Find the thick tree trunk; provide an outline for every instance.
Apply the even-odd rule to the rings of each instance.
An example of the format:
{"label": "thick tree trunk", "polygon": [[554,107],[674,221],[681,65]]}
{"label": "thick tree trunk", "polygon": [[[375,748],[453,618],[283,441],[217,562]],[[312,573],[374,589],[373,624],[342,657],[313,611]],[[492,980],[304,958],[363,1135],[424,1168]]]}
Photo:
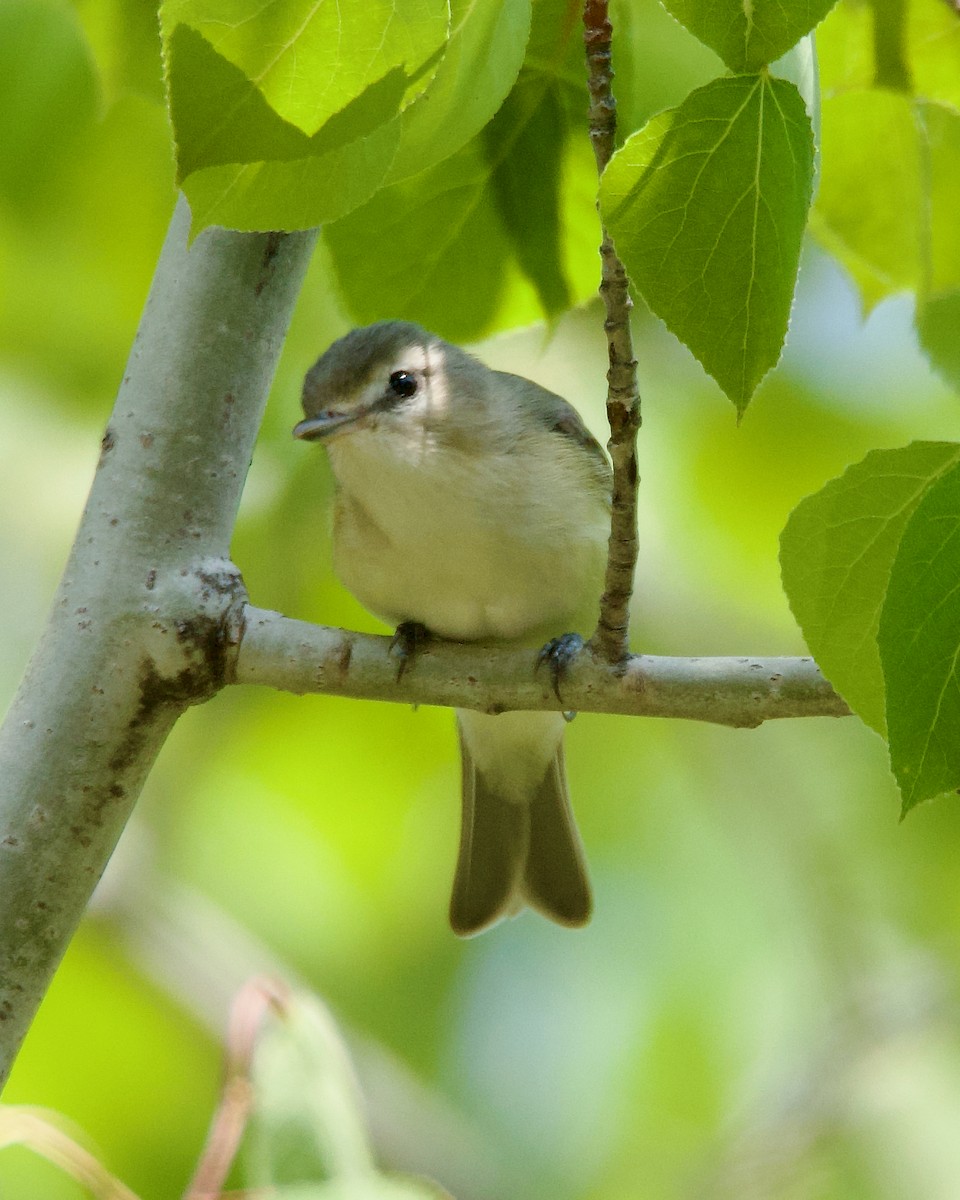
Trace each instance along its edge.
{"label": "thick tree trunk", "polygon": [[236,511],[274,369],[314,241],[314,234],[244,234],[208,229],[188,248],[189,209],[181,198],[174,215],[109,425],[89,500],[43,636],[0,732],[0,1084],[5,1080],[17,1050],[169,730],[185,707],[210,697],[223,683],[229,647],[238,640],[245,596],[240,576],[227,558]]}

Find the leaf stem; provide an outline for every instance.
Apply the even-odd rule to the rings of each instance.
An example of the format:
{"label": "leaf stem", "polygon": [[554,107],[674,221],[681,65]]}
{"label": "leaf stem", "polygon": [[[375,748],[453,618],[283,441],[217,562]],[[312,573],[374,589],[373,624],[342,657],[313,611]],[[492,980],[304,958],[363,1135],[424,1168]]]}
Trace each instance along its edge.
{"label": "leaf stem", "polygon": [[[613,466],[611,527],[604,590],[601,600],[599,621],[589,646],[609,663],[625,663],[629,654],[628,627],[633,580],[638,554],[637,516],[636,512],[638,479],[636,436],[641,423],[641,407],[629,320],[632,307],[626,271],[602,222],[600,293],[606,309],[604,327],[608,343],[607,414],[611,432],[608,446]],[[612,90],[613,71],[611,65],[612,26],[608,14],[608,0],[585,0],[583,19],[589,93],[588,128],[600,177],[613,153],[616,133],[616,105]]]}

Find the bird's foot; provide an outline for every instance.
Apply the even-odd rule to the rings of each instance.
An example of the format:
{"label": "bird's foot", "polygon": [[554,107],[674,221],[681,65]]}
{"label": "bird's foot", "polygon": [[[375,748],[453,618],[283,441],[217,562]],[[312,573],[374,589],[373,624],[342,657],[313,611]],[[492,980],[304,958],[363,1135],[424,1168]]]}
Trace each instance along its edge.
{"label": "bird's foot", "polygon": [[431,639],[430,631],[422,623],[414,621],[406,621],[398,625],[391,641],[389,653],[397,659],[396,682],[401,680],[408,666],[413,664],[418,654]]}
{"label": "bird's foot", "polygon": [[[560,692],[560,684],[565,674],[585,646],[584,639],[578,633],[567,633],[547,642],[538,653],[536,667],[536,671],[546,664],[549,670],[553,689],[558,701],[563,702]],[[569,722],[575,714],[564,712],[564,716]]]}

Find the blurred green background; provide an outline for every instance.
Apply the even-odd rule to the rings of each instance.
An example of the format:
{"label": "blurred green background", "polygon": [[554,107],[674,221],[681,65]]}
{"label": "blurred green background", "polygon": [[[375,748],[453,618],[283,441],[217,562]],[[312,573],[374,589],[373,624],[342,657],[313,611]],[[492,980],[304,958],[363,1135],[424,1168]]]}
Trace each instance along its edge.
{"label": "blurred green background", "polygon": [[[354,1046],[378,1142],[393,1165],[435,1173],[460,1200],[671,1200],[690,1197],[810,1200],[954,1200],[960,1193],[960,1038],[957,1025],[960,807],[929,804],[901,825],[883,744],[855,720],[777,723],[752,732],[581,714],[567,733],[570,784],[596,887],[596,916],[584,932],[563,931],[528,913],[470,942],[457,941],[445,923],[459,818],[457,749],[449,712],[233,689],[179,722],[29,1037],[3,1099],[52,1107],[78,1123],[109,1167],[145,1200],[179,1195],[189,1178],[219,1086],[221,1031],[230,994],[247,973],[268,968],[302,980],[327,1000]],[[105,100],[72,7],[54,0],[5,0],[0,9],[0,414],[0,697],[11,697],[42,625],[80,513],[175,195],[168,126],[146,83]],[[777,537],[794,503],[872,448],[957,435],[957,400],[931,375],[915,345],[908,298],[888,300],[863,321],[849,281],[811,244],[806,252],[788,350],[742,422],[693,361],[647,314],[635,326],[643,396],[641,548],[633,645],[669,654],[804,653],[778,582]],[[233,550],[255,603],[317,622],[380,630],[330,575],[327,523],[331,484],[321,453],[290,440],[303,370],[350,321],[339,309],[321,248],[294,318],[245,493]],[[600,310],[592,303],[557,324],[494,336],[476,348],[490,365],[520,371],[571,398],[602,437],[605,353]],[[667,55],[630,122],[677,99],[709,65],[650,4],[636,6],[637,32]],[[18,1147],[0,1152],[2,1200],[74,1200],[80,1189]]]}

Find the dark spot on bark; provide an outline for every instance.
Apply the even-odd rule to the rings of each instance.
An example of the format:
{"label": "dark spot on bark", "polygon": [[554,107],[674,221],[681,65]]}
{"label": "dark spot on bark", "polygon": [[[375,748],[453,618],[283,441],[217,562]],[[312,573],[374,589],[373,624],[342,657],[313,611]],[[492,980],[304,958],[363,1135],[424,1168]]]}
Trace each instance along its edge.
{"label": "dark spot on bark", "polygon": [[110,786],[109,791],[110,796],[114,798],[123,798],[126,794],[125,788],[118,784],[115,783]]}
{"label": "dark spot on bark", "polygon": [[[154,722],[165,715],[178,714],[191,705],[207,701],[229,681],[234,662],[229,650],[242,639],[245,606],[247,595],[242,578],[234,567],[215,567],[198,573],[206,601],[213,597],[227,598],[229,603],[215,605],[215,613],[202,613],[174,622],[172,629],[178,642],[184,647],[186,665],[173,675],[162,675],[152,658],[141,659],[139,674],[139,704],[126,736],[109,763],[112,773],[120,778],[135,764]],[[115,784],[110,790],[110,796],[118,799],[126,795],[124,788]],[[180,575],[189,574],[184,568]]]}
{"label": "dark spot on bark", "polygon": [[[221,427],[226,428],[230,425],[233,417],[233,407],[235,403],[235,395],[231,392],[227,392],[223,399],[223,406],[221,414]],[[209,472],[213,478],[218,478],[215,472]]]}
{"label": "dark spot on bark", "polygon": [[116,445],[116,435],[112,428],[108,426],[105,431],[101,441],[100,455],[98,465],[98,469],[104,464],[106,457]]}
{"label": "dark spot on bark", "polygon": [[148,571],[146,579],[146,586],[147,590],[152,590],[155,585],[158,573],[156,569],[154,567]]}
{"label": "dark spot on bark", "polygon": [[13,846],[17,846],[19,842],[17,838],[11,835],[9,835],[3,839],[3,845]]}
{"label": "dark spot on bark", "polygon": [[[159,711],[169,706],[182,710],[190,703],[189,698],[185,694],[186,688],[181,679],[190,672],[186,669],[171,680],[161,676],[152,660],[144,659],[141,664],[139,680],[140,694],[138,709],[121,744],[109,762],[110,772],[120,776],[136,763],[150,727]],[[98,809],[103,807],[106,797],[98,802]]]}
{"label": "dark spot on bark", "polygon": [[338,670],[342,677],[348,673],[352,658],[353,646],[353,639],[348,636],[344,636],[338,659]]}
{"label": "dark spot on bark", "polygon": [[150,449],[154,441],[154,437],[152,433],[142,433],[139,438],[141,445],[145,450]]}
{"label": "dark spot on bark", "polygon": [[254,289],[255,295],[259,296],[270,281],[274,271],[274,262],[285,235],[277,230],[267,234],[264,252],[261,260],[259,276]]}
{"label": "dark spot on bark", "polygon": [[119,518],[115,517],[111,518],[109,523],[111,527],[116,527],[119,523]]}
{"label": "dark spot on bark", "polygon": [[225,623],[203,615],[176,622],[175,635],[179,643],[189,645],[195,653],[196,661],[194,665],[179,673],[178,678],[184,688],[196,694],[195,702],[207,699],[218,691],[225,683],[227,653],[233,639]]}
{"label": "dark spot on bark", "polygon": [[[71,834],[82,847],[87,848],[91,845],[92,840],[89,835],[85,833],[83,827],[75,825],[70,828]],[[53,879],[48,879],[49,884],[55,882]]]}

